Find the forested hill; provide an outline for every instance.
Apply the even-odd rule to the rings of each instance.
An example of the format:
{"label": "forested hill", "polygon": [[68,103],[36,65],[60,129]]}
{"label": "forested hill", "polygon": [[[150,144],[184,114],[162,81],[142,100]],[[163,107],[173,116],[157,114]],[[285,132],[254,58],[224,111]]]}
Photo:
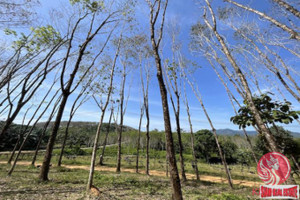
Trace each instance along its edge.
{"label": "forested hill", "polygon": [[[85,129],[86,128],[88,130],[92,129],[95,130],[98,125],[98,122],[91,122],[77,121],[73,121],[75,122],[71,122],[70,127],[77,127],[81,129]],[[235,130],[227,128],[225,129],[217,129],[217,133],[220,135],[226,135],[230,136],[235,135],[244,135],[243,131],[241,130]],[[136,130],[135,128],[128,126],[124,125],[123,128],[123,130],[124,132]],[[113,123],[112,122],[110,129],[111,132],[116,131],[116,127],[119,126]],[[291,135],[295,138],[300,138],[300,133],[298,132],[291,132]],[[248,135],[253,136],[254,136],[258,133],[255,131],[247,131]],[[62,121],[61,124],[61,128],[62,128],[66,127],[68,122],[66,121]],[[39,128],[41,128],[44,126],[45,122],[41,122],[37,124],[38,129]],[[104,123],[102,127],[102,130],[105,131],[108,125],[108,123]],[[48,128],[49,129],[52,127],[53,123],[54,122],[51,122]]]}
{"label": "forested hill", "polygon": [[[89,122],[79,121],[75,121],[70,123],[70,127],[76,128],[77,127],[82,129],[86,128],[87,130],[94,129],[98,126],[98,122]],[[123,125],[123,131],[125,132],[135,130],[137,130],[133,128],[125,125]],[[115,131],[118,126],[117,124],[113,123],[112,123],[110,127],[110,131]],[[67,126],[68,121],[63,121],[60,123],[60,127],[63,128]],[[46,122],[41,122],[36,125],[39,129],[40,128],[44,127],[45,123]],[[102,130],[107,130],[108,124],[109,123],[103,123],[102,128]],[[50,122],[48,129],[51,129],[53,125],[54,122]]]}

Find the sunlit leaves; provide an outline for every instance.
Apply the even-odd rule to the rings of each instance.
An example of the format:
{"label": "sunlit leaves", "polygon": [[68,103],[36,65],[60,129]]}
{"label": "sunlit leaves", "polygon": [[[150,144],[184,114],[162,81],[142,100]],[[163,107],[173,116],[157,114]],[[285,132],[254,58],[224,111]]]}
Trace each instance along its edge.
{"label": "sunlit leaves", "polygon": [[43,26],[35,28],[31,28],[31,34],[27,35],[24,34],[26,33],[19,33],[19,35],[16,31],[8,29],[5,29],[4,32],[6,35],[10,35],[16,38],[17,38],[13,43],[13,48],[16,49],[24,48],[29,52],[38,51],[43,47],[48,47],[52,45],[54,45],[61,41],[61,37],[59,33],[52,26],[48,25],[49,26]]}
{"label": "sunlit leaves", "polygon": [[[265,94],[264,94],[259,97],[254,97],[253,100],[256,107],[258,109],[262,119],[265,124],[272,124],[277,122],[287,124],[292,123],[294,119],[298,119],[300,114],[300,111],[293,111],[290,109],[291,103],[287,101],[286,102],[282,102],[272,101],[271,97]],[[253,114],[249,108],[249,104],[245,101],[244,103],[245,105],[238,110],[238,115],[235,116],[231,118],[231,121],[235,124],[239,125],[239,128],[243,127],[244,129],[248,126],[254,126],[256,123]]]}
{"label": "sunlit leaves", "polygon": [[17,32],[13,30],[6,28],[5,30],[4,28],[4,32],[6,35],[10,35],[17,36]]}

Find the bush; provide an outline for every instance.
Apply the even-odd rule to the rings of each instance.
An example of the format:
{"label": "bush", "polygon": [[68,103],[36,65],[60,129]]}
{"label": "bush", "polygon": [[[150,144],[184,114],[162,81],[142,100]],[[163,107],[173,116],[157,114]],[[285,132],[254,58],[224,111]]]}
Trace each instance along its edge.
{"label": "bush", "polygon": [[76,146],[75,146],[72,148],[65,149],[64,154],[67,155],[86,155],[86,152],[85,151],[81,149],[79,145],[78,145]]}

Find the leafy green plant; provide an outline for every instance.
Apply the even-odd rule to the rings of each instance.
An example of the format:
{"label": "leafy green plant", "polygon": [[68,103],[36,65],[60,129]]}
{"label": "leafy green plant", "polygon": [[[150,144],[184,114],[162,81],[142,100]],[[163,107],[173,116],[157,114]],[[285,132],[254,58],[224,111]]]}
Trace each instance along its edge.
{"label": "leafy green plant", "polygon": [[[262,94],[261,96],[257,97],[253,97],[253,100],[256,108],[258,109],[262,119],[265,124],[273,124],[277,122],[282,123],[288,124],[293,122],[294,119],[298,119],[300,114],[300,111],[292,111],[291,108],[291,104],[289,101],[281,102],[276,101],[272,101],[272,98],[266,94]],[[255,126],[256,122],[253,114],[249,107],[249,103],[245,100],[244,102],[245,106],[242,106],[238,111],[238,115],[234,116],[230,119],[234,124],[239,125],[239,128],[243,127],[244,129],[248,126]]]}

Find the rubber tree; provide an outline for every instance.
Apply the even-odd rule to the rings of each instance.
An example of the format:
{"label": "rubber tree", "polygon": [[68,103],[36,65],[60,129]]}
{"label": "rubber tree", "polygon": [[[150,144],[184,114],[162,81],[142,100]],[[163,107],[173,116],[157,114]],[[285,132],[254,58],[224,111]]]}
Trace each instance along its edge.
{"label": "rubber tree", "polygon": [[[94,141],[90,168],[88,180],[86,189],[88,194],[93,185],[93,179],[96,161],[96,155],[98,147],[99,139],[101,133],[101,129],[102,127],[106,109],[107,109],[113,90],[113,83],[115,74],[116,64],[119,55],[121,42],[123,36],[123,32],[121,30],[121,35],[117,41],[117,45],[116,50],[113,61],[108,62],[108,66],[110,66],[111,67],[109,77],[109,81],[107,87],[102,86],[104,85],[99,85],[96,89],[100,89],[100,93],[97,94],[101,96],[99,97],[102,98],[104,93],[104,91],[107,91],[105,100],[103,102],[101,99],[100,104],[97,105],[101,108],[101,114],[100,119]],[[93,97],[96,101],[96,97],[93,96]],[[105,90],[106,87],[109,90]]]}
{"label": "rubber tree", "polygon": [[274,151],[278,151],[278,148],[274,139],[274,138],[271,133],[265,125],[260,115],[258,110],[255,106],[254,101],[253,103],[252,93],[248,84],[248,82],[245,77],[241,69],[232,55],[228,47],[223,38],[219,33],[217,29],[217,24],[214,12],[209,1],[205,0],[207,7],[208,8],[211,15],[211,19],[212,23],[210,23],[206,17],[206,8],[204,8],[204,19],[205,23],[209,28],[217,39],[221,46],[224,54],[227,58],[234,70],[237,76],[241,83],[245,93],[245,98],[249,104],[249,107],[253,113],[257,126],[260,130],[261,133],[264,134],[273,152]]}
{"label": "rubber tree", "polygon": [[111,106],[110,110],[111,112],[109,118],[108,125],[106,131],[105,138],[102,145],[102,151],[100,155],[99,164],[100,165],[104,165],[104,159],[105,151],[107,143],[108,137],[110,131],[112,119],[114,112],[114,102],[115,101],[111,100]]}
{"label": "rubber tree", "polygon": [[194,134],[193,129],[191,118],[190,109],[187,97],[186,89],[186,85],[184,81],[184,103],[186,107],[186,111],[188,116],[188,120],[190,129],[191,139],[191,144],[193,159],[193,167],[195,171],[196,176],[196,180],[200,181],[200,177],[198,167],[198,162],[196,157],[195,148],[195,138]]}
{"label": "rubber tree", "polygon": [[[179,177],[176,160],[175,153],[170,117],[167,92],[163,76],[161,56],[159,52],[161,42],[163,34],[164,23],[168,1],[154,0],[155,1],[145,0],[148,4],[150,11],[149,21],[150,31],[150,35],[151,43],[155,60],[157,74],[156,74],[159,86],[161,97],[163,112],[164,122],[166,141],[166,148],[168,161],[169,165],[170,177],[171,185],[173,190],[172,193],[172,198],[178,200],[183,199],[182,195],[180,179]],[[161,22],[159,25],[158,18],[161,14]],[[158,36],[156,31],[158,25]]]}
{"label": "rubber tree", "polygon": [[124,37],[121,42],[120,53],[121,72],[120,91],[119,103],[120,115],[120,121],[118,131],[118,146],[117,161],[116,172],[119,173],[121,172],[122,150],[122,138],[124,122],[124,117],[126,113],[126,110],[130,93],[130,87],[132,85],[128,85],[128,91],[126,99],[125,96],[125,88],[127,79],[129,74],[131,70],[135,67],[131,61],[135,55],[135,50],[134,39],[130,37]]}
{"label": "rubber tree", "polygon": [[58,105],[61,99],[62,95],[60,95],[55,102],[52,108],[52,110],[49,116],[42,129],[42,132],[39,138],[34,154],[32,160],[31,165],[34,166],[35,164],[38,153],[43,140],[46,134],[46,132],[50,123],[55,115],[58,109]]}
{"label": "rubber tree", "polygon": [[136,50],[136,54],[134,57],[138,60],[140,72],[141,87],[142,93],[142,99],[143,105],[141,108],[140,120],[139,127],[139,135],[137,145],[136,169],[136,172],[138,172],[139,163],[138,162],[139,158],[140,138],[140,137],[142,118],[145,113],[146,119],[146,174],[149,175],[149,163],[150,157],[149,153],[150,143],[150,123],[149,102],[149,84],[151,76],[150,64],[150,60],[149,60],[152,55],[151,49],[148,43],[147,39],[145,35],[141,34],[134,37],[132,43],[133,43]]}
{"label": "rubber tree", "polygon": [[[0,139],[6,132],[9,127],[18,115],[21,110],[29,101],[35,94],[45,80],[47,76],[50,72],[56,68],[61,61],[51,62],[51,60],[65,42],[60,36],[60,34],[56,32],[52,26],[48,26],[46,27],[39,27],[33,30],[33,35],[29,38],[23,34],[19,39],[14,42],[14,48],[18,49],[22,46],[25,46],[24,53],[28,52],[32,52],[35,56],[35,60],[31,57],[23,64],[25,69],[26,68],[30,69],[25,74],[22,78],[18,77],[20,79],[14,88],[12,85],[12,81],[13,75],[9,71],[7,82],[5,83],[7,95],[5,99],[6,99],[8,105],[8,114],[5,123],[0,132]],[[18,96],[12,99],[13,94]],[[14,93],[10,90],[12,89]]]}
{"label": "rubber tree", "polygon": [[[179,65],[177,62],[177,57],[176,55],[179,50],[180,52],[181,45],[177,38],[179,33],[179,28],[174,25],[172,26],[170,35],[172,42],[172,58],[171,60],[167,59],[165,62],[165,72],[167,81],[166,83],[168,92],[170,93],[170,97],[171,103],[175,117],[176,125],[176,130],[178,138],[179,150],[179,157],[181,169],[181,172],[182,180],[186,182],[185,167],[183,153],[183,149],[181,133],[180,120],[180,106],[181,90],[180,69]],[[175,95],[175,99],[174,101],[173,94]]]}
{"label": "rubber tree", "polygon": [[206,117],[212,130],[218,150],[219,154],[220,157],[226,173],[229,186],[233,189],[233,185],[232,181],[231,174],[227,165],[226,159],[223,153],[217,134],[216,130],[210,117],[205,106],[200,92],[197,85],[193,83],[187,75],[184,70],[185,63],[183,62],[182,55],[180,59],[181,60],[179,63],[182,70],[183,75],[193,91],[196,97],[199,102]]}
{"label": "rubber tree", "polygon": [[[50,100],[49,102],[41,112],[35,121],[32,125],[30,129],[26,134],[21,144],[18,152],[14,161],[13,166],[12,164],[10,171],[9,169],[8,175],[11,175],[13,172],[23,148],[25,144],[31,135],[33,131],[37,124],[44,115],[49,108],[52,102],[56,97],[59,92],[59,89],[53,96]],[[41,103],[38,107],[36,111],[31,119],[33,119],[37,112],[38,111],[48,95],[47,93],[44,98],[41,102]]]}
{"label": "rubber tree", "polygon": [[[29,137],[30,136],[26,136],[24,137],[25,133],[26,135],[28,134],[27,131],[35,117],[40,110],[40,109],[45,103],[45,101],[52,90],[57,80],[57,78],[49,88],[48,90],[33,113],[27,124],[24,129],[21,133],[19,138],[13,150],[10,158],[8,161],[9,165],[10,164],[12,160],[16,150],[19,145],[26,142],[25,139]],[[23,118],[22,126],[24,125],[24,121],[28,112],[33,106],[35,104],[32,104],[27,110],[24,115]],[[43,113],[39,115],[38,119],[42,117],[45,111],[45,108]],[[50,101],[47,105],[51,104],[52,101]],[[36,119],[34,124],[38,123]],[[56,96],[57,92],[52,99]],[[20,149],[22,147],[19,147],[19,151]],[[48,107],[50,106],[45,106]]]}
{"label": "rubber tree", "polygon": [[[88,2],[83,3],[75,1],[74,4],[82,4],[83,15],[79,16],[71,30],[68,36],[68,41],[64,61],[61,67],[60,81],[61,83],[62,98],[57,113],[47,146],[41,169],[39,176],[40,180],[44,181],[48,180],[48,176],[52,154],[53,149],[61,120],[63,116],[64,110],[70,95],[75,91],[79,84],[73,84],[78,74],[78,72],[82,62],[85,58],[86,52],[89,45],[93,40],[100,32],[104,28],[115,21],[118,14],[118,12],[111,12],[105,15],[99,23],[95,23],[96,18],[98,13],[102,8],[103,5],[99,4],[89,5]],[[66,75],[66,69],[69,64],[68,60],[69,61],[71,50],[75,52],[73,43],[81,23],[87,25],[88,22],[89,27],[85,36],[76,50],[77,54],[72,62],[74,63],[70,70],[70,74],[67,81],[64,80]],[[89,66],[84,74],[86,75],[91,68]],[[90,19],[87,18],[89,15]],[[98,50],[96,54],[98,54]]]}

